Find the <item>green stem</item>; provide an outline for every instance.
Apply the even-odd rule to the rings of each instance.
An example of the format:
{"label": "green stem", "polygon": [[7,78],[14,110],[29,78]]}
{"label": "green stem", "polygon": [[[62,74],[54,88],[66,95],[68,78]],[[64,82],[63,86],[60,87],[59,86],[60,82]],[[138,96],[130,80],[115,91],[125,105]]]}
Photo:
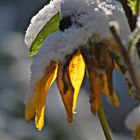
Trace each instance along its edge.
{"label": "green stem", "polygon": [[106,138],[106,140],[112,140],[111,134],[110,131],[107,120],[105,114],[102,104],[101,104],[98,114],[99,118],[103,131]]}

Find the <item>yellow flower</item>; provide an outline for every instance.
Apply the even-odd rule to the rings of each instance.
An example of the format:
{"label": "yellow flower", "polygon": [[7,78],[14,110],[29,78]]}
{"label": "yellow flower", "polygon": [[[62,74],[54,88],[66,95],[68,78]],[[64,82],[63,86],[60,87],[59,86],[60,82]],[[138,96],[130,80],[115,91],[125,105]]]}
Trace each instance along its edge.
{"label": "yellow flower", "polygon": [[116,21],[120,28],[120,36],[126,45],[129,39],[130,31],[127,21],[126,17],[120,4],[116,1],[108,1],[96,0],[98,1],[90,0],[60,0],[61,7],[58,3],[57,4],[58,0],[53,0],[48,6],[43,8],[32,20],[30,25],[26,33],[25,40],[26,44],[30,46],[36,35],[35,31],[39,32],[40,30],[49,19],[59,11],[62,15],[62,19],[60,23],[60,30],[50,35],[46,40],[43,45],[41,49],[36,56],[32,66],[31,89],[33,93],[30,97],[26,102],[25,113],[26,120],[29,121],[35,117],[35,123],[36,127],[40,130],[44,127],[44,116],[46,97],[48,91],[54,80],[56,80],[66,110],[68,121],[70,124],[73,120],[73,113],[76,107],[76,104],[81,85],[84,78],[85,72],[89,80],[90,88],[91,89],[90,98],[91,110],[94,115],[99,110],[102,93],[109,97],[110,102],[116,107],[120,105],[117,97],[113,89],[112,74],[114,69],[121,67],[121,71],[124,70],[125,79],[129,82],[131,88],[132,82],[131,83],[127,76],[127,71],[123,64],[118,49],[115,42],[109,29],[109,25],[110,21]]}
{"label": "yellow flower", "polygon": [[52,60],[48,66],[47,66],[44,74],[42,78],[35,84],[34,89],[34,94],[27,104],[26,103],[25,114],[26,120],[31,120],[35,115],[35,121],[36,127],[40,130],[43,128],[44,124],[44,114],[46,98],[47,93],[51,85],[54,81],[56,79],[61,95],[67,114],[68,118],[68,122],[72,123],[73,119],[73,113],[76,107],[77,98],[79,93],[80,88],[84,77],[85,72],[85,68],[88,77],[91,91],[90,98],[91,110],[94,114],[99,111],[101,97],[102,93],[105,93],[109,98],[111,102],[115,107],[119,107],[119,102],[117,97],[114,91],[113,90],[112,75],[113,71],[115,68],[115,62],[108,51],[107,46],[102,43],[98,43],[94,48],[92,42],[88,42],[92,44],[87,47],[81,47],[79,48],[71,54],[66,56],[66,61],[58,61]]}

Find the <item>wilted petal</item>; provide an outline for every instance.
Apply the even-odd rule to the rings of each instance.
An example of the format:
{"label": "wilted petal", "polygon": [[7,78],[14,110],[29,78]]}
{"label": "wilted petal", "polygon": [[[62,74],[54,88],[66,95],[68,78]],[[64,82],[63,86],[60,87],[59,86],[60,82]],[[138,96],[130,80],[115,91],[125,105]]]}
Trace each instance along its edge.
{"label": "wilted petal", "polygon": [[67,113],[68,121],[69,122],[71,123],[73,120],[73,115],[72,110],[73,106],[74,90],[70,80],[69,74],[68,67],[63,64],[59,64],[57,79],[57,83],[60,91],[63,102]]}
{"label": "wilted petal", "polygon": [[100,70],[98,66],[99,62],[98,64],[98,59],[95,58],[95,50],[94,48],[90,48],[84,49],[86,48],[82,49],[82,53],[84,57],[86,64],[88,76],[89,81],[91,90],[90,99],[91,107],[91,111],[95,114],[99,109],[100,105],[100,101],[104,86],[104,82],[103,77],[104,71]]}
{"label": "wilted petal", "polygon": [[[119,107],[120,104],[117,96],[114,90],[113,91],[109,91],[108,84],[107,76],[105,73],[104,78],[104,87],[103,92],[109,97],[111,104],[112,104],[116,107]],[[111,94],[110,96],[110,92],[112,92]]]}
{"label": "wilted petal", "polygon": [[104,81],[104,85],[106,89],[106,93],[109,97],[111,102],[115,107],[119,107],[119,103],[120,105],[118,98],[115,93],[113,89],[113,77],[112,79],[113,75],[113,72],[115,68],[115,64],[113,58],[112,58],[110,53],[109,53],[107,49],[105,49],[103,53],[104,53],[104,57],[105,61],[104,59],[105,66],[105,70]]}
{"label": "wilted petal", "polygon": [[85,71],[85,64],[81,53],[79,49],[74,55],[70,61],[69,66],[69,75],[72,85],[74,89],[73,106],[73,113],[76,107],[77,100],[80,88],[84,77]]}
{"label": "wilted petal", "polygon": [[90,98],[91,106],[91,111],[95,114],[97,112],[98,112],[100,105],[101,97],[103,90],[104,84],[103,80],[103,76],[97,73],[91,71],[90,72],[88,68],[89,78],[89,80],[92,94]]}
{"label": "wilted petal", "polygon": [[44,124],[44,114],[46,99],[46,95],[51,85],[56,78],[57,74],[58,65],[57,62],[51,61],[51,64],[50,62],[49,66],[46,67],[46,71],[45,71],[44,75],[41,80],[39,80],[35,87],[34,91],[35,93],[35,101],[36,113],[35,122],[36,126],[40,131],[43,128]]}

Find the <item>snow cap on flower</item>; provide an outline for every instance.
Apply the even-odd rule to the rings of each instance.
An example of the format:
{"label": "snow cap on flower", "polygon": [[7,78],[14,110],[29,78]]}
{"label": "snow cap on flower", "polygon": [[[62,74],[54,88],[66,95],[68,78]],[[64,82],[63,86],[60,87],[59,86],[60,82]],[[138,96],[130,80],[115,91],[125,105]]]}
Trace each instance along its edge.
{"label": "snow cap on flower", "polygon": [[[113,1],[115,2],[113,2],[109,0],[107,2],[103,2],[100,0],[64,0],[61,4],[61,10],[63,18],[65,18],[65,16],[70,16],[72,21],[72,26],[62,32],[63,31],[59,31],[55,33],[48,37],[44,43],[42,48],[39,52],[35,57],[34,64],[33,62],[32,69],[33,81],[35,81],[39,79],[42,75],[44,71],[44,70],[51,60],[63,60],[66,54],[70,54],[72,52],[80,46],[82,46],[86,45],[89,39],[101,41],[102,40],[109,40],[113,42],[114,43],[112,35],[110,32],[109,27],[109,22],[115,20],[118,24],[120,28],[120,35],[122,39],[125,43],[127,43],[129,38],[130,33],[130,29],[126,19],[125,14],[119,2]],[[35,71],[33,70],[36,69]]]}
{"label": "snow cap on flower", "polygon": [[[127,43],[130,30],[123,10],[119,2],[108,0],[105,1],[101,0],[63,0],[59,2],[60,6],[60,11],[62,15],[62,19],[60,22],[60,30],[48,36],[39,52],[37,54],[31,67],[31,92],[27,95],[25,114],[27,120],[31,120],[35,115],[35,120],[36,126],[39,130],[43,128],[44,122],[44,113],[46,97],[47,92],[52,83],[56,78],[61,95],[63,101],[65,106],[68,117],[68,121],[71,122],[74,120],[72,114],[76,106],[77,97],[84,77],[85,71],[85,64],[89,75],[89,82],[91,86],[92,94],[90,98],[91,108],[92,112],[95,113],[98,111],[100,104],[100,98],[103,92],[109,97],[113,105],[117,107],[119,106],[119,102],[117,97],[113,89],[112,78],[112,74],[115,67],[115,63],[110,53],[108,52],[107,47],[114,47],[117,49],[116,44],[113,38],[109,28],[109,23],[112,21],[116,21],[120,28],[120,35],[122,40]],[[28,40],[25,36],[26,44],[31,45],[35,35],[27,30]],[[42,28],[42,22],[35,17],[37,26],[32,24],[28,27],[36,30],[37,27]],[[42,17],[45,17],[46,13],[43,13]],[[41,15],[36,15],[41,19]],[[99,48],[94,48],[97,44]],[[53,11],[49,10],[47,11],[51,13]],[[53,7],[57,7],[55,4]],[[55,14],[57,13],[58,8]],[[51,16],[48,19],[48,16],[46,22]],[[47,6],[51,5],[51,3]],[[37,32],[39,31],[37,28]],[[68,19],[68,26],[67,24]]]}

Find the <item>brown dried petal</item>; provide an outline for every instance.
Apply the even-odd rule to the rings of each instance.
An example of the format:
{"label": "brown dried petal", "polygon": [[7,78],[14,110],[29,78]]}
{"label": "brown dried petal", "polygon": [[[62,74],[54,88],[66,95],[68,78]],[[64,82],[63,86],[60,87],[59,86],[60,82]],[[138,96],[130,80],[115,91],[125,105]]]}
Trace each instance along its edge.
{"label": "brown dried petal", "polygon": [[73,100],[74,90],[72,85],[70,79],[68,72],[68,68],[66,67],[65,66],[65,65],[61,63],[62,64],[59,64],[57,79],[57,83],[60,91],[63,102],[67,113],[68,118],[68,122],[71,123],[73,120],[73,114],[72,110],[73,106]]}

